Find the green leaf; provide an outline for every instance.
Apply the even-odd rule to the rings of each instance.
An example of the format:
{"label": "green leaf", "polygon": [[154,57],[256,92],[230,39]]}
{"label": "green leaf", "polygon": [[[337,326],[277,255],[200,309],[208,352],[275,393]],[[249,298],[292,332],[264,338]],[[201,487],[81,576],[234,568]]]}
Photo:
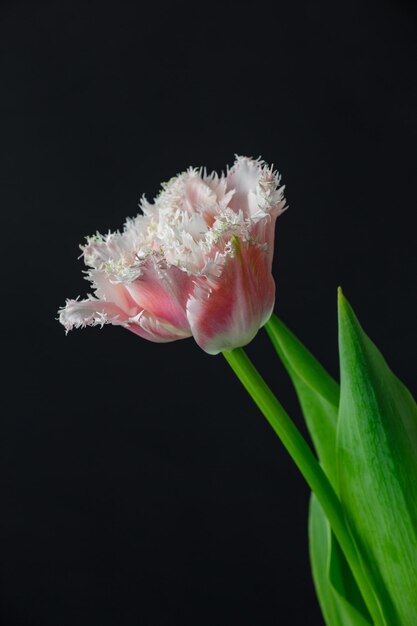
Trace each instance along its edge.
{"label": "green leaf", "polygon": [[[269,336],[295,387],[305,419],[320,461],[331,482],[336,487],[337,472],[336,455],[336,435],[339,398],[339,386],[314,357],[285,325],[274,314],[266,326]],[[328,626],[364,626],[371,623],[362,615],[369,615],[348,565],[331,530],[330,526],[316,498],[312,494],[309,516],[309,529],[310,557],[314,582],[322,611]]]}
{"label": "green leaf", "polygon": [[346,299],[339,291],[339,337],[341,380],[341,391],[337,438],[337,454],[340,498],[365,567],[369,571],[389,626],[415,626],[417,622],[417,407],[410,393],[391,371],[379,351],[365,334]]}
{"label": "green leaf", "polygon": [[332,485],[336,487],[336,438],[337,418],[339,399],[339,386],[320,364],[278,317],[273,314],[266,326],[268,334],[294,385],[308,429],[321,464]]}
{"label": "green leaf", "polygon": [[[327,626],[371,626],[370,618],[366,619],[364,616],[367,612],[343,555],[331,531],[330,526],[316,497],[312,494],[310,499],[309,524],[310,557],[312,568],[313,578],[322,612]],[[348,601],[347,597],[355,597],[355,605]],[[361,612],[355,607],[361,606]]]}

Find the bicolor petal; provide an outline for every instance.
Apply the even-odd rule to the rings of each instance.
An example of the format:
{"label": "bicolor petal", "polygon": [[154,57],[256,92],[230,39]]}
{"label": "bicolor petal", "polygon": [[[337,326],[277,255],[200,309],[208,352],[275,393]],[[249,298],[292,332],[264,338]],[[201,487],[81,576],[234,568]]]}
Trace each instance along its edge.
{"label": "bicolor petal", "polygon": [[251,341],[260,327],[267,322],[273,310],[275,295],[275,284],[270,271],[267,253],[261,246],[248,242],[241,242],[236,238],[232,241],[233,251],[217,262],[217,277],[213,271],[212,276],[202,276],[187,304],[187,315],[194,338],[200,347],[211,355],[245,345]]}

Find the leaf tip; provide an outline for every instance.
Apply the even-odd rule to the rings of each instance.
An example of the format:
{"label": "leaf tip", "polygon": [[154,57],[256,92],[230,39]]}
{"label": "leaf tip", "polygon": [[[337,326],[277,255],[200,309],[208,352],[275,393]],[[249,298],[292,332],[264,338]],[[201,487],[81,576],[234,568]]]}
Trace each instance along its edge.
{"label": "leaf tip", "polygon": [[342,287],[340,286],[338,286],[337,291],[338,298],[338,302],[339,306],[340,306],[346,302],[346,299],[343,293]]}
{"label": "leaf tip", "polygon": [[349,319],[350,321],[355,320],[355,316],[353,312],[352,308],[344,294],[341,287],[339,285],[338,290],[338,300],[339,322],[342,318]]}

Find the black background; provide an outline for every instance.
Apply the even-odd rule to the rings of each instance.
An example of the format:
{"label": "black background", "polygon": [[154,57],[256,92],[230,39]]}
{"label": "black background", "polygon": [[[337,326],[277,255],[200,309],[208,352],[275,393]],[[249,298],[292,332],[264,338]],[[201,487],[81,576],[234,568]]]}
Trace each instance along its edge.
{"label": "black background", "polygon": [[[278,285],[276,311],[337,377],[336,287],[341,284],[365,327],[395,371],[415,393],[415,265],[416,11],[412,2],[287,2],[115,3],[86,2],[2,3],[0,12],[2,272],[3,280],[3,415],[1,424],[0,621],[6,626],[134,626],[322,625],[310,575],[306,534],[308,490],[288,456],[220,356],[209,357],[190,340],[164,345],[150,344],[121,329],[110,327],[65,333],[54,318],[65,298],[85,294],[89,286],[82,279],[78,245],[86,234],[119,228],[127,215],[134,215],[142,192],[152,199],[162,182],[191,165],[221,170],[239,154],[261,156],[281,170],[290,208],[278,221],[274,272]],[[262,331],[248,350],[296,422],[303,428],[294,393]]]}

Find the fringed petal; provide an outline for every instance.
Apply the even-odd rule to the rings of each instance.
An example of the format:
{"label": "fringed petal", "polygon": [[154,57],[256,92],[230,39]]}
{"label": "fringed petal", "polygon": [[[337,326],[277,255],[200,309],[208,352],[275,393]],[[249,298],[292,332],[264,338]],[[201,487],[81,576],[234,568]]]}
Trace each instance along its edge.
{"label": "fringed petal", "polygon": [[266,214],[273,212],[277,216],[284,210],[285,204],[285,200],[283,203],[283,186],[279,190],[280,175],[260,159],[255,160],[247,157],[237,157],[235,163],[228,172],[227,177],[227,190],[234,190],[234,194],[229,204],[234,211],[243,211],[246,218],[255,219],[255,220],[264,218]]}
{"label": "fringed petal", "polygon": [[87,326],[94,326],[98,325],[102,326],[107,323],[115,325],[123,325],[128,318],[124,312],[116,305],[112,302],[106,302],[96,299],[91,296],[83,300],[67,300],[66,304],[59,312],[59,321],[65,328],[67,332],[75,328],[83,328]]}

